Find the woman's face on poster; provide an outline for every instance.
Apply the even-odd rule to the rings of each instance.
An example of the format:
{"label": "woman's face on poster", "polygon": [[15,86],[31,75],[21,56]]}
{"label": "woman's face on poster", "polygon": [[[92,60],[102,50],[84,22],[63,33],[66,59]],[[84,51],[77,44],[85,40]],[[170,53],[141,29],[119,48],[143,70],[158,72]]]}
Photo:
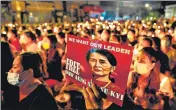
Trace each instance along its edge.
{"label": "woman's face on poster", "polygon": [[112,66],[108,60],[104,55],[94,52],[90,54],[89,63],[94,74],[94,75],[103,76],[109,75],[110,73],[111,72],[115,69],[114,66]]}

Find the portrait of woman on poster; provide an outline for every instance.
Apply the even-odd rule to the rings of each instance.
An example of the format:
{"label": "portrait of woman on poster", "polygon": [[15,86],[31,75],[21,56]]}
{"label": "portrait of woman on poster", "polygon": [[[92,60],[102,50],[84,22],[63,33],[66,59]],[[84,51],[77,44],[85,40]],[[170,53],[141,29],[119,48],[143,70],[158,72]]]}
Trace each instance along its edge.
{"label": "portrait of woman on poster", "polygon": [[93,73],[93,83],[94,83],[101,87],[106,88],[116,88],[118,87],[114,85],[115,81],[115,78],[114,80],[113,76],[117,76],[117,73],[114,72],[116,68],[117,64],[116,57],[115,59],[114,55],[106,50],[102,49],[96,49],[92,48],[94,49],[90,49],[87,54],[86,59],[91,68],[91,70]]}

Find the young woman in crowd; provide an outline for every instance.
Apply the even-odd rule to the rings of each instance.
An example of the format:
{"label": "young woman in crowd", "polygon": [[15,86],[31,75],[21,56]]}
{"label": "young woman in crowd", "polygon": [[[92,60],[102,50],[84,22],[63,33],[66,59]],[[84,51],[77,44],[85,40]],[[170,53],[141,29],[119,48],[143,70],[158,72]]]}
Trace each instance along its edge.
{"label": "young woman in crowd", "polygon": [[47,70],[49,74],[49,78],[58,80],[58,81],[62,82],[63,76],[61,70],[61,56],[58,50],[58,43],[57,39],[55,35],[48,35],[48,36],[43,38],[42,45],[42,47],[44,50],[46,57]]}
{"label": "young woman in crowd", "polygon": [[128,45],[133,46],[136,44],[137,44],[137,42],[135,34],[135,30],[132,29],[128,31],[127,35],[128,41]]}
{"label": "young woman in crowd", "polygon": [[169,64],[171,71],[176,65],[176,50],[172,48],[171,44],[172,38],[170,35],[166,35],[165,37],[161,39],[161,51],[167,55],[169,59]]}
{"label": "young woman in crowd", "polygon": [[20,37],[20,40],[19,40],[22,47],[22,52],[37,52],[38,51],[38,47],[36,42],[36,38],[35,34],[30,31],[27,30],[23,32]]}
{"label": "young woman in crowd", "polygon": [[18,86],[19,88],[19,92],[18,94],[14,94],[12,95],[17,95],[19,96],[18,100],[19,98],[18,110],[41,110],[39,109],[46,110],[50,109],[53,110],[58,110],[58,108],[55,100],[53,96],[52,95],[51,90],[49,90],[47,86],[42,83],[39,79],[41,76],[42,78],[42,60],[39,54],[27,52],[17,56],[13,62],[13,66],[12,67],[9,71],[7,77],[8,83],[14,86]]}
{"label": "young woman in crowd", "polygon": [[[129,74],[129,76],[127,84],[127,94],[129,99],[128,101],[132,103],[135,107],[139,107],[145,109],[162,109],[164,108],[164,104],[167,103],[163,98],[165,96],[171,98],[169,99],[173,98],[173,92],[172,87],[169,81],[168,77],[160,73],[160,62],[158,61],[158,57],[157,53],[153,48],[149,47],[145,47],[140,51],[139,55],[136,60],[134,66],[134,71]],[[123,105],[127,105],[129,103],[127,103]]]}
{"label": "young woman in crowd", "polygon": [[11,29],[10,31],[10,28],[7,34],[8,40],[11,46],[12,45],[14,48],[14,52],[18,54],[19,53],[20,53],[22,49],[19,41],[17,32],[16,28]]}
{"label": "young woman in crowd", "polygon": [[121,38],[121,36],[119,35],[111,35],[109,42],[112,43],[117,44],[121,44],[122,43]]}

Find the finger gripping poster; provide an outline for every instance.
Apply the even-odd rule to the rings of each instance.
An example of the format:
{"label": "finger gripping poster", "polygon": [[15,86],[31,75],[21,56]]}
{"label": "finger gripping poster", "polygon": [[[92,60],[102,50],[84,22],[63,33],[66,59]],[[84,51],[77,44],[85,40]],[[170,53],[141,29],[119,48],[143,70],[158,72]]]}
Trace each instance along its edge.
{"label": "finger gripping poster", "polygon": [[100,89],[107,96],[106,98],[116,104],[122,107],[126,87],[128,75],[129,74],[133,53],[133,47],[127,46],[128,45],[111,44],[111,43],[94,40],[92,40],[85,38],[81,38],[77,36],[69,35],[68,34],[67,43],[66,68],[65,66],[65,68],[66,78],[81,87],[86,86],[92,87],[91,86],[92,83],[96,84]]}

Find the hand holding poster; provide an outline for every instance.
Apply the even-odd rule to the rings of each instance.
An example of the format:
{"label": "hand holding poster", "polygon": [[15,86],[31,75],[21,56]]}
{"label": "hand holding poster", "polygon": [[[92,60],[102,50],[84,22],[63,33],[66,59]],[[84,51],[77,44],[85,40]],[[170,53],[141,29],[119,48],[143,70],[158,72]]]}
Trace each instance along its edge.
{"label": "hand holding poster", "polygon": [[65,72],[66,74],[68,79],[80,86],[87,86],[91,87],[92,82],[93,83],[100,87],[101,91],[105,93],[107,95],[107,99],[119,105],[120,106],[122,106],[126,87],[127,80],[130,69],[130,67],[132,59],[133,51],[133,47],[128,46],[124,45],[112,44],[105,42],[95,40],[91,40],[74,36],[70,35],[68,35],[67,44],[67,49],[66,68]]}

